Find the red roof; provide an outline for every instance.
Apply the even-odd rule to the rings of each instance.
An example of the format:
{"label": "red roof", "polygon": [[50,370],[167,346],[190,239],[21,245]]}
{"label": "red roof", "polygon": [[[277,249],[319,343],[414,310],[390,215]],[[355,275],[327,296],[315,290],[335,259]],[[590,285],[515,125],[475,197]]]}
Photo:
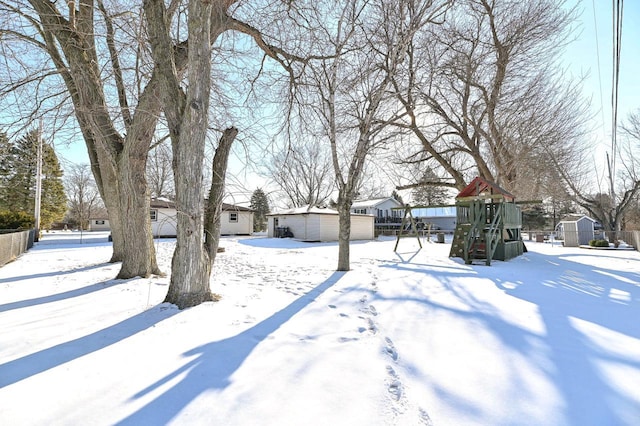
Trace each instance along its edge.
{"label": "red roof", "polygon": [[511,194],[494,183],[480,177],[477,177],[472,180],[470,184],[459,193],[456,198],[460,198],[477,196],[484,195],[491,195],[498,194],[503,196],[506,201],[513,201],[515,197]]}

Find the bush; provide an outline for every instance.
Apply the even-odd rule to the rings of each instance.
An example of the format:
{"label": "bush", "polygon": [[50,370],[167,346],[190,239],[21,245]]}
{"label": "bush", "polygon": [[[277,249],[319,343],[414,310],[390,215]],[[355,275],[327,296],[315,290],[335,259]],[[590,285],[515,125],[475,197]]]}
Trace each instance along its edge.
{"label": "bush", "polygon": [[609,247],[609,243],[607,240],[599,239],[593,239],[589,241],[589,245],[593,247]]}
{"label": "bush", "polygon": [[35,218],[30,214],[24,212],[20,212],[5,210],[0,210],[0,229],[17,230],[24,230],[33,228],[35,223]]}

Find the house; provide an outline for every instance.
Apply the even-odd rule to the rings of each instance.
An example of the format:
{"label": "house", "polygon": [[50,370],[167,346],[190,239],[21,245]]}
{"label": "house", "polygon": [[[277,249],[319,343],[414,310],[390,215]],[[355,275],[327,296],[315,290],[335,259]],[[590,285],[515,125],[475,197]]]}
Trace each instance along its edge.
{"label": "house", "polygon": [[[152,231],[154,237],[176,237],[177,213],[174,202],[164,199],[153,199],[150,205],[150,211]],[[253,231],[253,219],[254,211],[250,208],[223,203],[222,207],[221,222],[221,235],[251,235]]]}
{"label": "house", "polygon": [[456,206],[449,206],[447,207],[429,207],[413,208],[411,212],[413,217],[420,223],[427,224],[431,224],[431,229],[436,230],[453,231],[456,226]]}
{"label": "house", "polygon": [[375,216],[374,217],[375,228],[379,230],[398,229],[400,226],[404,214],[404,210],[394,210],[392,209],[402,208],[403,204],[391,197],[386,198],[382,198],[367,200],[362,200],[356,201],[352,204],[351,211],[354,214],[362,214]]}
{"label": "house", "polygon": [[[164,198],[152,199],[150,203],[150,218],[153,238],[166,237],[175,237],[177,234],[177,210],[174,202]],[[254,210],[245,207],[224,203],[222,204],[221,225],[221,235],[251,235],[253,232],[253,224]],[[110,230],[108,219],[92,219],[90,222],[90,230],[94,231],[99,230]]]}
{"label": "house", "polygon": [[152,234],[154,238],[163,237],[175,237],[177,233],[176,231],[177,225],[177,211],[174,202],[163,198],[152,199],[150,203],[150,214]]}
{"label": "house", "polygon": [[558,239],[564,239],[564,247],[577,247],[581,245],[588,245],[590,240],[597,239],[603,239],[602,227],[600,223],[593,219],[585,215],[567,215],[556,225],[556,235]]}
{"label": "house", "polygon": [[[300,208],[296,208],[267,215],[268,223],[268,237],[289,236],[302,241],[317,242],[338,241],[339,219],[338,212],[332,209],[306,206]],[[374,216],[366,214],[351,214],[351,240],[374,240]]]}
{"label": "house", "polygon": [[88,230],[89,231],[109,231],[110,229],[109,219],[104,217],[95,217],[97,218],[93,218],[89,219]]}
{"label": "house", "polygon": [[249,208],[225,203],[222,204],[221,225],[221,235],[250,235],[253,233],[254,215],[254,210]]}

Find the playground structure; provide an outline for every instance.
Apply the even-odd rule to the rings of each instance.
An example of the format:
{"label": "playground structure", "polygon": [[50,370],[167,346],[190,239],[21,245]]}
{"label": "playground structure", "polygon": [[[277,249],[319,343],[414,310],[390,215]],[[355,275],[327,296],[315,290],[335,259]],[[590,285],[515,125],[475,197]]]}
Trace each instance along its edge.
{"label": "playground structure", "polygon": [[456,226],[449,256],[463,258],[466,264],[470,264],[477,260],[483,260],[488,267],[493,259],[502,260],[508,260],[527,252],[521,237],[522,217],[520,207],[515,204],[514,196],[495,184],[477,176],[467,187],[460,192],[456,198]]}

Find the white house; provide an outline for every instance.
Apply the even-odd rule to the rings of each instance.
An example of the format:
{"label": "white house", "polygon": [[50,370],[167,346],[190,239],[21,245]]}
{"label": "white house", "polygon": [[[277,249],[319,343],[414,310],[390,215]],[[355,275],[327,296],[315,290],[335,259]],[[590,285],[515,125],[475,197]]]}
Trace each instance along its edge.
{"label": "white house", "polygon": [[99,217],[95,218],[91,218],[89,221],[88,230],[91,231],[109,231],[110,229],[109,219],[107,218],[102,217]]}
{"label": "white house", "polygon": [[376,199],[355,201],[352,205],[351,212],[357,214],[362,214],[373,215],[376,219],[376,223],[395,222],[402,219],[404,212],[401,210],[391,210],[394,208],[398,208],[403,207],[402,203],[391,197],[383,198]]}
{"label": "white house", "polygon": [[222,207],[221,222],[221,235],[251,235],[253,232],[254,214],[254,210],[245,207],[223,203]]}
{"label": "white house", "polygon": [[167,199],[161,199],[152,199],[150,205],[150,215],[152,232],[153,238],[162,237],[176,237],[177,220],[176,222],[177,213],[174,202]]}
{"label": "white house", "polygon": [[[254,211],[250,208],[223,203],[222,207],[221,222],[221,235],[251,235],[253,231],[253,219]],[[176,237],[177,213],[174,202],[164,199],[156,199],[151,201],[151,208],[150,212],[151,218],[152,232],[154,237]]]}
{"label": "white house", "polygon": [[[300,208],[292,209],[267,215],[268,223],[268,237],[289,236],[302,241],[317,242],[338,241],[339,220],[338,211],[331,209],[305,206]],[[351,214],[351,240],[370,240],[375,238],[373,215],[357,214]]]}

